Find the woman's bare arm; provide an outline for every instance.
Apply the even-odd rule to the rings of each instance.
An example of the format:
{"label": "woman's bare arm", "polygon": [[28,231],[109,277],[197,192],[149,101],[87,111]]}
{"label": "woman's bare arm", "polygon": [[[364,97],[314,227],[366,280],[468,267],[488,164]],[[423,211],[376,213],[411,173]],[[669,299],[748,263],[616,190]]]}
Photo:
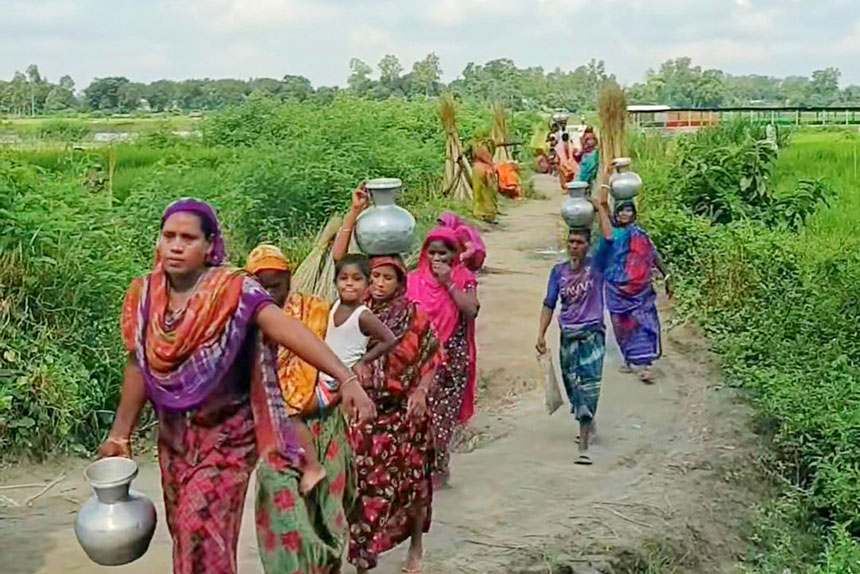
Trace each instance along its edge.
{"label": "woman's bare arm", "polygon": [[335,239],[332,249],[332,256],[335,261],[342,259],[349,252],[349,246],[355,224],[358,217],[367,206],[368,202],[367,192],[364,190],[363,183],[353,193],[351,206]]}
{"label": "woman's bare arm", "polygon": [[143,375],[132,354],[129,353],[124,373],[120,402],[117,409],[113,425],[107,440],[100,449],[101,456],[131,456],[130,438],[138,423],[141,412],[147,400]]}
{"label": "woman's bare arm", "polygon": [[359,318],[359,325],[363,333],[375,341],[377,343],[369,348],[361,359],[362,363],[368,364],[386,354],[396,345],[396,339],[393,333],[388,326],[383,323],[378,317],[369,310],[364,310]]}

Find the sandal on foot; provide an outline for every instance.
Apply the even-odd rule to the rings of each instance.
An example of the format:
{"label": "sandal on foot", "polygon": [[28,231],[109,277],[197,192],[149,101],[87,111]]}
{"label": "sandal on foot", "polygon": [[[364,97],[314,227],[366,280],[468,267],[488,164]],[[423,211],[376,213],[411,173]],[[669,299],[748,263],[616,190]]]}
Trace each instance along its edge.
{"label": "sandal on foot", "polygon": [[628,364],[624,363],[626,364],[622,364],[619,368],[618,371],[623,374],[631,374],[634,372],[632,367]]}
{"label": "sandal on foot", "polygon": [[575,462],[575,464],[584,465],[592,465],[593,461],[589,454],[585,453],[580,453],[579,456]]}

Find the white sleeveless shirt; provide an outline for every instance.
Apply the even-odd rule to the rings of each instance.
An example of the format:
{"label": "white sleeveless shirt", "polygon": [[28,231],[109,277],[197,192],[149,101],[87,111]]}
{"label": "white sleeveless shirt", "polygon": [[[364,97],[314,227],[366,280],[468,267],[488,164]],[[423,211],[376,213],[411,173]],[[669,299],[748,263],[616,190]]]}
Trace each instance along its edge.
{"label": "white sleeveless shirt", "polygon": [[[361,330],[359,320],[362,313],[368,309],[363,305],[356,308],[343,324],[336,326],[334,320],[335,314],[340,305],[340,301],[337,301],[330,312],[325,341],[332,350],[347,367],[352,367],[363,357],[367,350],[369,339]],[[331,378],[326,376],[327,381]]]}

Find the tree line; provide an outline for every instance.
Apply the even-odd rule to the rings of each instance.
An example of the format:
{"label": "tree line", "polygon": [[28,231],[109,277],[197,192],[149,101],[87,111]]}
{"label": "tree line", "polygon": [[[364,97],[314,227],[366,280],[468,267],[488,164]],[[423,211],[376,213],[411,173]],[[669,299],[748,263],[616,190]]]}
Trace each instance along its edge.
{"label": "tree line", "polygon": [[[188,112],[214,110],[240,103],[256,94],[283,100],[331,102],[339,92],[345,91],[369,99],[432,97],[451,89],[459,98],[503,103],[516,110],[537,109],[595,109],[600,86],[615,77],[607,72],[603,61],[593,60],[569,71],[558,68],[548,71],[541,67],[519,68],[511,59],[496,59],[483,64],[469,63],[457,79],[448,84],[441,82],[442,69],[439,57],[433,53],[418,61],[407,71],[395,55],[385,55],[375,67],[359,59],[351,60],[345,88],[334,86],[315,86],[304,76],[286,75],[281,78],[160,80],[145,84],[120,76],[96,78],[84,90],[77,91],[74,80],[66,74],[55,83],[42,76],[35,64],[6,81],[0,80],[0,114],[18,116],[85,112],[89,113]],[[716,69],[703,69],[686,57],[670,60],[647,72],[645,80],[627,87],[628,102],[693,107],[769,104],[802,106],[860,105],[860,86],[840,87],[840,71],[833,67],[815,71],[809,77],[793,76],[784,78],[756,75],[735,76]]]}

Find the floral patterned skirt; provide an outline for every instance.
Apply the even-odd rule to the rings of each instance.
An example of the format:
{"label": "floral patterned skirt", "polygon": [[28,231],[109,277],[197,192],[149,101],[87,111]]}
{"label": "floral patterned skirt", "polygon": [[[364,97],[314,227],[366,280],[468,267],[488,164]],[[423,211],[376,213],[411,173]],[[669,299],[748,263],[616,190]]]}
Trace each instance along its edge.
{"label": "floral patterned skirt", "polygon": [[174,416],[162,420],[159,441],[159,455],[167,521],[173,542],[173,574],[237,574],[237,546],[245,497],[250,476],[257,459],[253,419],[249,405],[241,405],[211,426],[203,426],[180,416]]}
{"label": "floral patterned skirt", "polygon": [[264,570],[268,574],[300,573],[309,574],[333,574],[339,572],[348,537],[347,513],[354,503],[353,456],[346,437],[346,422],[338,409],[319,417],[310,417],[305,420],[312,431],[319,461],[326,469],[327,475],[308,496],[301,497],[299,487],[301,474],[293,468],[277,469],[268,460],[261,464],[257,472],[256,517],[257,538]]}
{"label": "floral patterned skirt", "polygon": [[367,425],[350,427],[350,442],[355,454],[358,498],[357,503],[349,517],[350,529],[349,557],[351,562],[360,568],[373,569],[380,554],[396,546],[410,537],[415,518],[425,509],[423,528],[425,533],[429,530],[431,519],[432,486],[431,481],[432,439],[429,433],[429,418],[420,423],[410,422],[406,416],[406,399],[401,399],[389,409],[380,408],[376,419]]}
{"label": "floral patterned skirt", "polygon": [[437,370],[433,388],[428,401],[432,418],[431,424],[435,454],[434,472],[447,473],[449,468],[450,454],[450,447],[453,439],[460,427],[459,418],[468,381],[469,365],[469,352],[466,324],[462,322],[460,327],[447,343],[445,347],[446,361]]}

